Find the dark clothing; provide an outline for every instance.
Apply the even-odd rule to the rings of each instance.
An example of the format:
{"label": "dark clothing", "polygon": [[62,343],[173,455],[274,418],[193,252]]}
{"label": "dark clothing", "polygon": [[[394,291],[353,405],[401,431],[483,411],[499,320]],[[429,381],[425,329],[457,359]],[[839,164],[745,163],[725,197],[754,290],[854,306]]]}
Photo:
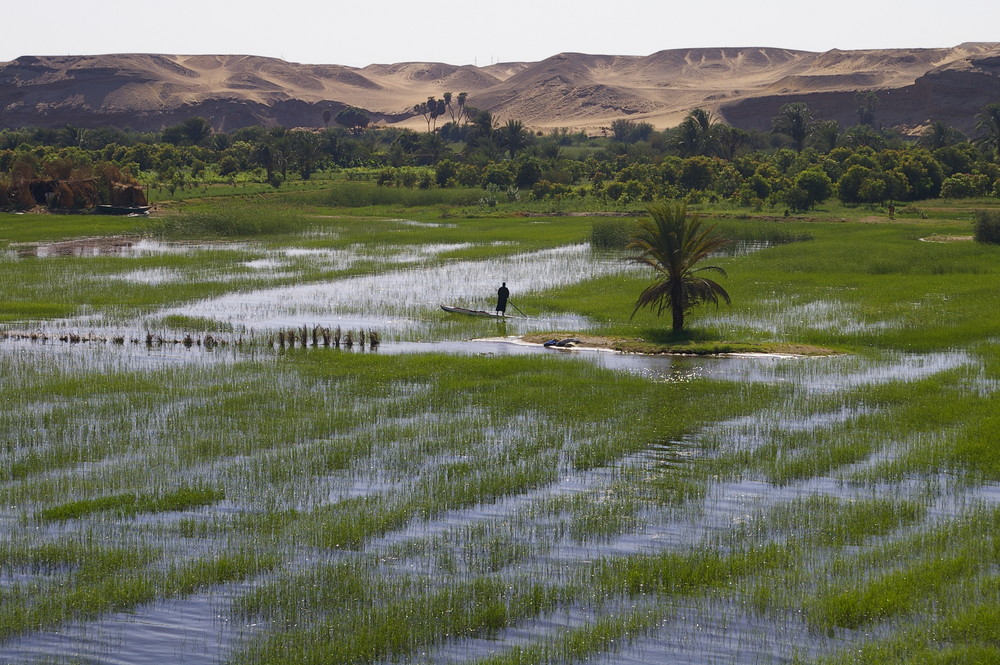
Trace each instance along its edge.
{"label": "dark clothing", "polygon": [[506,313],[505,312],[509,295],[509,289],[502,285],[498,290],[497,295],[497,299],[496,312]]}

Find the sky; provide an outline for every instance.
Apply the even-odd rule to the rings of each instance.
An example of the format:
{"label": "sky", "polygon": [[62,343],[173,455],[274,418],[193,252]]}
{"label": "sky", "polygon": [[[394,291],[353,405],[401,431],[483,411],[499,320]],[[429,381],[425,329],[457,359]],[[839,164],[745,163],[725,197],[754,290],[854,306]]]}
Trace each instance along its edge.
{"label": "sky", "polygon": [[668,49],[706,47],[775,47],[811,51],[838,49],[948,47],[971,41],[1000,41],[1000,2],[989,0],[944,3],[939,0],[912,0],[907,3],[848,0],[833,2],[714,0],[709,2],[650,0],[516,0],[476,3],[465,0],[425,3],[412,0],[320,1],[276,0],[174,0],[170,2],[91,0],[47,0],[42,4],[13,0],[2,11],[5,26],[0,43],[0,63],[25,55],[92,55],[109,53],[244,54],[282,58],[291,62],[355,66],[414,61],[484,66],[498,62],[537,61],[562,52],[614,55],[646,55]]}

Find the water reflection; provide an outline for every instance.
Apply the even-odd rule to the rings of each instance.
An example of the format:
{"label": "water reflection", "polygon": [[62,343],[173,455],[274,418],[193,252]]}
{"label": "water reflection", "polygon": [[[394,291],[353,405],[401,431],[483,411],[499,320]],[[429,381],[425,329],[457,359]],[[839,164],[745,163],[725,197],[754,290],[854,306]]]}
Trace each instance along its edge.
{"label": "water reflection", "polygon": [[[374,326],[384,333],[418,338],[437,325],[441,303],[485,310],[493,306],[493,296],[500,282],[507,281],[517,295],[559,287],[631,269],[620,260],[592,257],[589,246],[580,244],[480,261],[452,261],[438,265],[385,272],[323,282],[235,293],[161,311],[157,316],[178,315],[202,317],[253,328],[317,324],[329,326]],[[581,326],[586,320],[576,316],[542,316],[507,325],[519,325],[518,330],[539,329],[548,326]],[[444,251],[449,246],[435,246],[435,252]]]}

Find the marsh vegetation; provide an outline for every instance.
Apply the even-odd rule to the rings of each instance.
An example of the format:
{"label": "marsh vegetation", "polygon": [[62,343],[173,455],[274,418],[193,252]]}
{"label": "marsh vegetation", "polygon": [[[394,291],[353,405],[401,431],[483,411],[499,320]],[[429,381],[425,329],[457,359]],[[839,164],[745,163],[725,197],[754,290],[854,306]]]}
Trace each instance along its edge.
{"label": "marsh vegetation", "polygon": [[[101,220],[0,215],[0,316],[9,337],[0,340],[0,654],[10,663],[420,663],[723,662],[908,663],[998,660],[1000,595],[996,565],[1000,528],[1000,468],[993,434],[1000,426],[1000,357],[994,312],[1000,305],[1000,249],[987,243],[921,243],[920,238],[969,234],[980,201],[943,203],[873,225],[865,210],[821,207],[805,219],[733,218],[727,208],[694,207],[731,238],[760,243],[751,251],[712,257],[726,272],[732,307],[691,311],[687,335],[696,341],[812,343],[844,352],[823,357],[648,358],[470,342],[557,330],[655,340],[671,336],[654,312],[632,310],[648,279],[611,250],[590,248],[593,218],[568,216],[478,217],[362,198],[365,208],[346,207],[333,195],[285,193],[243,200],[190,202],[175,218]],[[55,344],[10,336],[13,331],[133,336],[190,334],[272,340],[238,347]],[[486,305],[502,280],[531,319],[500,322],[448,317],[438,304]],[[134,237],[126,250],[37,252],[55,242],[97,237]],[[381,333],[377,350],[323,345],[337,328]],[[274,344],[281,330],[301,340],[304,325],[307,344]]]}

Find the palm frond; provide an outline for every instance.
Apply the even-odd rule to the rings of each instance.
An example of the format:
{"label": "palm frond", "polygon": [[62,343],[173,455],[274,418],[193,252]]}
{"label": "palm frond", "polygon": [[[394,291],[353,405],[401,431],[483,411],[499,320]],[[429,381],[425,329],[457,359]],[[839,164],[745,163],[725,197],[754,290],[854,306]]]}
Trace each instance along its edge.
{"label": "palm frond", "polygon": [[650,218],[641,222],[638,230],[626,247],[638,251],[629,259],[635,263],[650,267],[659,275],[659,280],[646,288],[638,297],[632,316],[645,306],[654,310],[658,316],[669,309],[672,313],[675,330],[683,326],[683,318],[689,310],[700,303],[713,303],[718,306],[720,299],[730,305],[730,296],[722,286],[698,273],[711,272],[727,276],[722,267],[697,265],[730,242],[715,234],[714,227],[703,227],[701,220],[688,217],[684,205],[659,203],[648,206]]}

